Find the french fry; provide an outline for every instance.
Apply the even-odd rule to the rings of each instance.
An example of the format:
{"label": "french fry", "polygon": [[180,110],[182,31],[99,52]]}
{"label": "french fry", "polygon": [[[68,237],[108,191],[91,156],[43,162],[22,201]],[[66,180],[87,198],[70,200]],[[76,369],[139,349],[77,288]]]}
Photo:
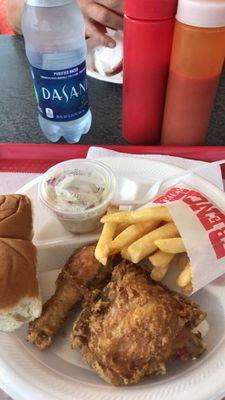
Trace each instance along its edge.
{"label": "french fry", "polygon": [[154,267],[158,267],[165,266],[169,265],[171,263],[175,256],[174,254],[165,253],[165,252],[158,250],[156,253],[149,257],[149,259],[151,263]]}
{"label": "french fry", "polygon": [[[190,261],[188,256],[187,253],[181,253],[178,260],[178,267],[180,271],[185,271],[183,270],[187,267],[190,267]],[[193,289],[192,283],[191,282],[191,278],[190,281],[186,286],[182,287],[182,291],[185,293],[191,293]],[[177,281],[177,282],[179,286],[178,279]]]}
{"label": "french fry", "polygon": [[120,223],[122,224],[118,224],[116,229],[115,236],[116,237],[130,226],[129,224],[125,223]]}
{"label": "french fry", "polygon": [[[138,240],[128,247],[126,251],[126,255],[128,259],[134,263],[138,263],[146,257],[150,255],[158,249],[154,242],[160,238],[166,238],[175,237],[179,235],[176,225],[172,222],[170,222],[160,227],[144,236]],[[123,257],[123,252],[122,255]]]}
{"label": "french fry", "polygon": [[[117,225],[118,224],[109,222],[109,223],[104,224],[102,232],[95,250],[95,257],[101,264],[106,265],[108,259],[108,255],[105,251],[105,246],[110,242],[113,240],[117,226]],[[110,206],[107,211],[107,214],[112,214],[118,211],[118,207],[114,206]]]}
{"label": "french fry", "polygon": [[151,274],[151,278],[156,281],[162,281],[165,276],[174,257],[178,254],[178,267],[180,271],[179,275],[177,279],[177,283],[184,293],[191,293],[193,289],[191,279],[191,271],[190,262],[182,239],[176,226],[172,220],[169,212],[164,206],[154,207],[128,212],[118,212],[118,207],[109,207],[106,215],[101,220],[104,225],[95,253],[95,257],[104,265],[106,265],[109,255],[114,254],[121,253],[121,257],[137,264],[148,256],[153,268]]}
{"label": "french fry", "polygon": [[154,281],[158,281],[158,282],[162,281],[162,280],[166,275],[168,271],[169,267],[169,265],[165,265],[163,266],[155,267],[153,268],[151,273],[151,277]]}
{"label": "french fry", "polygon": [[190,283],[183,288],[182,289],[183,292],[188,294],[192,292],[193,290],[193,288],[192,283]]}
{"label": "french fry", "polygon": [[191,283],[191,271],[190,264],[188,263],[180,274],[177,280],[177,283],[179,287],[184,288]]}
{"label": "french fry", "polygon": [[151,273],[151,278],[156,281],[161,281],[166,275],[168,271],[170,264],[175,256],[174,254],[171,254],[163,252],[159,250],[155,254],[148,258],[154,267]]}
{"label": "french fry", "polygon": [[186,252],[181,254],[180,253],[178,260],[178,268],[182,271],[185,267],[190,261],[188,256]]}
{"label": "french fry", "polygon": [[124,248],[121,252],[121,254],[122,258],[126,260],[131,261],[130,257],[127,251],[127,248]]}
{"label": "french fry", "polygon": [[182,253],[186,251],[182,238],[178,238],[160,239],[156,241],[155,240],[155,245],[162,251],[167,253],[176,254]]}
{"label": "french fry", "polygon": [[135,224],[141,222],[147,222],[151,220],[162,221],[167,221],[165,222],[171,221],[171,217],[169,212],[166,207],[160,206],[158,207],[154,207],[136,210],[137,211],[123,212],[119,212],[112,215],[105,215],[101,220],[102,223],[111,222],[120,223]]}
{"label": "french fry", "polygon": [[125,248],[126,248],[144,235],[155,229],[156,229],[160,222],[156,221],[149,221],[151,222],[141,223],[135,224],[128,227],[122,232],[110,243],[105,247],[108,247],[108,253],[110,254],[114,254],[118,253]]}

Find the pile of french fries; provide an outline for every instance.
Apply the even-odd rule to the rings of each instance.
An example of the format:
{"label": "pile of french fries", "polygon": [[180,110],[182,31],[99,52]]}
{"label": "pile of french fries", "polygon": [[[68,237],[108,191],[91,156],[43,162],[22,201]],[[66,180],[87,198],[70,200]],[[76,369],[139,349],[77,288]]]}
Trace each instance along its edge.
{"label": "pile of french fries", "polygon": [[147,208],[128,212],[119,212],[117,206],[109,206],[107,213],[101,220],[104,226],[95,251],[95,257],[101,264],[106,265],[108,258],[112,255],[120,253],[123,258],[137,264],[143,260],[148,258],[152,265],[151,278],[156,281],[162,281],[168,273],[171,264],[175,257],[178,257],[178,263],[179,275],[177,281],[178,286],[186,293],[192,292],[191,273],[190,262],[184,244],[167,208],[163,206]]}

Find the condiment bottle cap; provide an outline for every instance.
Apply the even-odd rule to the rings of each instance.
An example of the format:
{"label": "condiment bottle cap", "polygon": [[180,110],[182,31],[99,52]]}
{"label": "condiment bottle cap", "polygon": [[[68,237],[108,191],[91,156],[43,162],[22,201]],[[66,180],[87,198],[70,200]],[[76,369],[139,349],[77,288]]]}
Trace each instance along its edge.
{"label": "condiment bottle cap", "polygon": [[175,16],[177,7],[177,0],[125,0],[125,15],[129,17],[134,19],[147,20],[158,20],[169,19]]}
{"label": "condiment bottle cap", "polygon": [[179,0],[178,9],[176,19],[181,22],[188,25],[193,26],[208,28],[219,27],[225,27],[225,0]]}

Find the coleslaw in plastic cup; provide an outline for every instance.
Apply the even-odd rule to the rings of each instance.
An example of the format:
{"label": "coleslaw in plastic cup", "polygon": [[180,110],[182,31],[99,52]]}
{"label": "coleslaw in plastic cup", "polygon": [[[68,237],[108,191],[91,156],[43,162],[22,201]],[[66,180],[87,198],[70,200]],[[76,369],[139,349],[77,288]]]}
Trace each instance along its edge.
{"label": "coleslaw in plastic cup", "polygon": [[116,179],[110,168],[102,163],[94,161],[80,160],[76,159],[60,163],[49,169],[43,176],[39,184],[38,192],[41,202],[50,210],[54,213],[67,231],[74,233],[88,233],[100,229],[100,219],[105,213],[109,205],[113,198],[116,188]]}

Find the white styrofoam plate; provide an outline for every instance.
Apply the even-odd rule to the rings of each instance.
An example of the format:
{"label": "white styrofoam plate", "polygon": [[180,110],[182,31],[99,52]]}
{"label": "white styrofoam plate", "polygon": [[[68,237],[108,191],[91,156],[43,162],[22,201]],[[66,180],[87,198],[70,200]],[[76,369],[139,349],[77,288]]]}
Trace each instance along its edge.
{"label": "white styrofoam plate", "polygon": [[[53,346],[49,350],[42,352],[26,342],[25,337],[27,330],[26,326],[11,334],[0,333],[0,386],[16,400],[126,400],[213,400],[221,398],[225,390],[225,277],[222,277],[197,293],[193,297],[208,314],[207,322],[202,323],[201,329],[208,348],[207,352],[197,361],[172,363],[168,368],[168,373],[164,376],[147,378],[139,384],[128,387],[116,388],[109,385],[100,379],[83,361],[79,352],[70,350],[70,332],[76,312],[72,312],[68,321],[62,332],[58,335]],[[43,208],[37,197],[38,178],[24,187],[18,192],[27,194],[32,200],[34,211],[35,242],[38,249],[38,271],[43,300],[49,298],[54,290],[54,282],[59,271],[69,256],[75,249],[96,239],[97,235],[74,236],[66,232],[57,220]],[[159,179],[170,176],[179,172],[180,168],[157,162],[144,159],[122,158],[105,158],[100,160],[112,168],[117,177],[120,195],[124,198],[135,198],[137,194],[142,195],[152,183]],[[219,205],[225,210],[225,195],[217,188],[202,179],[196,178],[196,183],[201,191],[208,193],[212,200],[216,199]]]}
{"label": "white styrofoam plate", "polygon": [[121,85],[123,84],[123,76],[122,72],[119,73],[115,75],[111,76],[104,76],[97,72],[93,71],[89,69],[87,69],[87,74],[88,76],[98,80]]}

